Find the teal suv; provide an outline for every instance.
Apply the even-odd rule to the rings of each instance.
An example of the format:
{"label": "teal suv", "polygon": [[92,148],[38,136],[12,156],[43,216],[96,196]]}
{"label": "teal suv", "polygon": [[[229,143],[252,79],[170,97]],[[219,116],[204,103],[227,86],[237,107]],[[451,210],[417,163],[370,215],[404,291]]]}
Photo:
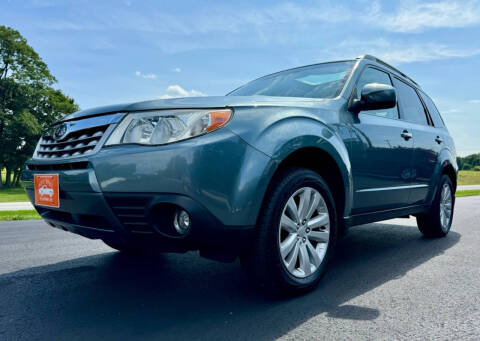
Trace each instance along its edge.
{"label": "teal suv", "polygon": [[456,153],[453,141],[433,101],[411,78],[375,57],[365,56],[350,60],[323,63],[286,70],[257,79],[224,96],[159,100],[95,108],[74,113],[55,123],[41,139],[22,176],[30,199],[43,219],[52,226],[90,238],[101,239],[110,246],[121,251],[134,252],[144,251],[181,252],[198,249],[203,257],[233,262],[238,256],[253,280],[267,288],[283,291],[302,291],[314,287],[323,275],[334,251],[336,241],[352,226],[396,217],[415,216],[421,233],[428,237],[443,237],[449,232],[453,215],[457,177]]}

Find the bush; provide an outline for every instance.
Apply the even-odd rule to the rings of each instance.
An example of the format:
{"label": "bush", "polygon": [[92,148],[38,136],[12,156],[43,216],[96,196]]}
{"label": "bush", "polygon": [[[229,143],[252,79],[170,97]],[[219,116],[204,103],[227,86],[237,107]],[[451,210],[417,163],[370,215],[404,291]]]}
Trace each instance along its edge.
{"label": "bush", "polygon": [[480,167],[480,153],[476,153],[478,154],[474,154],[463,157],[457,157],[457,163],[460,170],[480,170],[476,167]]}

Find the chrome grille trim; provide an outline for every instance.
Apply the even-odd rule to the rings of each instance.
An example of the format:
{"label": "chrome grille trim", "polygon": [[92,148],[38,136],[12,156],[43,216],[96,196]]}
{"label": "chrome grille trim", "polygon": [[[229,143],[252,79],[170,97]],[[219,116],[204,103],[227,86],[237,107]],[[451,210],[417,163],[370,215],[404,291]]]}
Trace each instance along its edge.
{"label": "chrome grille trim", "polygon": [[[34,153],[33,159],[42,160],[61,160],[93,155],[102,147],[105,141],[124,114],[112,114],[108,115],[88,118],[75,121],[61,122],[53,126],[51,130],[40,138]],[[54,129],[62,124],[67,125],[67,134],[57,141],[53,136]]]}

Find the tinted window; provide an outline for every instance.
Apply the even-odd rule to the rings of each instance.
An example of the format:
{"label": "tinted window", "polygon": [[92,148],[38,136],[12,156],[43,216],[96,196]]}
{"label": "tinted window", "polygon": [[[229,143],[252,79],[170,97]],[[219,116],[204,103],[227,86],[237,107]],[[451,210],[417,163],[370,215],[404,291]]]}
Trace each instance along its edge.
{"label": "tinted window", "polygon": [[[376,83],[388,85],[392,85],[391,81],[390,76],[386,73],[377,69],[371,68],[366,68],[362,73],[357,83],[357,98],[360,99],[361,95],[361,90],[365,84],[372,83]],[[373,114],[378,116],[398,119],[398,111],[396,106],[394,108],[378,110],[363,111],[363,113]]]}
{"label": "tinted window", "polygon": [[416,92],[412,87],[401,81],[394,78],[394,82],[397,92],[398,100],[400,107],[401,118],[407,121],[419,124],[428,125],[425,111],[423,106]]}
{"label": "tinted window", "polygon": [[228,95],[237,96],[250,96],[254,95],[296,97],[317,98],[333,98],[339,95],[348,77],[355,62],[353,61],[346,61],[313,65],[280,72],[257,79],[233,91]]}
{"label": "tinted window", "polygon": [[426,105],[432,119],[435,127],[444,127],[444,123],[433,101],[428,96],[421,92],[420,93],[425,104]]}

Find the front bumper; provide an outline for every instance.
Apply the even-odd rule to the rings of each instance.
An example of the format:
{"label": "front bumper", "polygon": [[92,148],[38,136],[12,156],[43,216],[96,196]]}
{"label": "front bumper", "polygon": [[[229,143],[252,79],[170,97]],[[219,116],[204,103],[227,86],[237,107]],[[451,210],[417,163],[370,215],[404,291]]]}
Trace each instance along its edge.
{"label": "front bumper", "polygon": [[[238,137],[224,128],[200,138],[159,147],[136,146],[138,145],[109,147],[87,158],[77,159],[69,163],[65,159],[61,162],[29,161],[21,177],[29,197],[34,204],[33,175],[39,173],[59,173],[60,208],[35,207],[42,217],[52,226],[90,238],[102,239],[124,243],[149,243],[164,251],[180,252],[189,250],[218,249],[224,247],[231,250],[240,247],[250,239],[266,186],[269,175],[271,159],[249,146]],[[192,225],[188,235],[181,236],[170,233],[173,222],[173,213],[178,207],[190,213]]]}
{"label": "front bumper", "polygon": [[[81,192],[61,192],[61,208],[35,207],[44,220],[53,227],[74,233],[92,239],[101,239],[123,244],[135,244],[147,246],[165,252],[185,252],[191,250],[207,250],[216,249],[220,252],[222,247],[227,251],[231,251],[233,246],[243,246],[249,241],[253,230],[252,226],[225,226],[201,205],[190,198],[176,194],[143,194],[121,193],[109,194]],[[176,207],[184,209],[190,214],[192,224],[190,233],[184,236],[173,233],[173,214]],[[34,197],[33,189],[27,187],[26,192],[33,203]],[[237,253],[242,250],[236,249]]]}

